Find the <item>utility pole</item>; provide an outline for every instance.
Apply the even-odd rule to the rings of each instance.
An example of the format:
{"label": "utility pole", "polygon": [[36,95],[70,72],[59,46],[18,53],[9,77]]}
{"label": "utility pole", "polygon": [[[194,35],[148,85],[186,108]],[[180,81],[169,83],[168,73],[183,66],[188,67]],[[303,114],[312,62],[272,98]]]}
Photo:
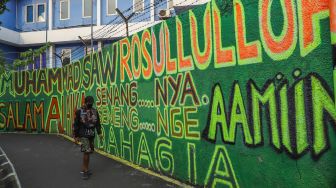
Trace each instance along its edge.
{"label": "utility pole", "polygon": [[78,37],[83,44],[84,44],[85,48],[86,55],[85,53],[86,56],[88,52],[87,48],[87,44],[86,41],[83,40],[81,36],[78,36]]}
{"label": "utility pole", "polygon": [[[45,7],[46,11],[45,9],[46,24],[46,40],[45,44],[47,47],[48,40],[48,36],[49,22],[49,18],[48,14],[49,16],[49,10],[50,12],[49,7],[48,9],[49,5],[47,7],[47,5],[46,1],[48,0],[45,0],[45,5],[46,5]],[[47,48],[45,52],[46,58],[45,56],[46,65],[47,67],[48,59],[48,49],[50,48]],[[43,58],[42,61],[43,63]],[[50,3],[49,1],[48,3]]]}
{"label": "utility pole", "polygon": [[93,12],[94,0],[91,0],[91,55],[93,52]]}
{"label": "utility pole", "polygon": [[131,18],[132,17],[136,14],[133,12],[130,16],[126,18],[118,8],[116,8],[117,13],[121,16],[124,21],[126,25],[126,30],[127,38],[129,36],[128,23],[128,22]]}

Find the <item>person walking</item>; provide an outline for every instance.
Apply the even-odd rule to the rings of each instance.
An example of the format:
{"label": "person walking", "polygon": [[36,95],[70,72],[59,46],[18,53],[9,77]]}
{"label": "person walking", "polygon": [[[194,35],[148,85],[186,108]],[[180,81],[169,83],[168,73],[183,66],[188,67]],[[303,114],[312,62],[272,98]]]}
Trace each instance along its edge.
{"label": "person walking", "polygon": [[102,138],[102,134],[99,116],[98,112],[94,107],[93,109],[94,99],[92,96],[88,96],[86,97],[85,98],[85,103],[82,107],[77,110],[76,109],[74,124],[74,135],[75,141],[76,143],[81,142],[81,152],[83,152],[83,160],[82,169],[81,173],[84,180],[88,179],[91,174],[89,171],[90,154],[92,154],[94,150],[94,146],[95,130],[95,128],[101,140]]}

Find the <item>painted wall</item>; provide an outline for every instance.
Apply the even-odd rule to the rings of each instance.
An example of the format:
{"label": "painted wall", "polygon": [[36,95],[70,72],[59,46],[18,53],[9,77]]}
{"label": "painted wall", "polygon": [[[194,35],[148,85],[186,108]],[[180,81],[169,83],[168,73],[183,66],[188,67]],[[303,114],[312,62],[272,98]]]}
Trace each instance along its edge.
{"label": "painted wall", "polygon": [[6,11],[1,15],[0,22],[2,22],[2,24],[0,26],[8,28],[14,30],[16,30],[16,5],[15,1],[10,1],[6,4],[8,11]]}
{"label": "painted wall", "polygon": [[[48,5],[48,1],[44,0],[17,0],[17,29],[20,31],[36,31],[45,30],[47,27],[47,23],[46,21],[40,22],[38,22],[36,17],[37,13],[37,5],[40,4],[45,4],[45,9],[47,12]],[[33,5],[34,7],[34,22],[28,23],[26,21],[26,6],[28,6],[29,5]]]}
{"label": "painted wall", "polygon": [[330,5],[329,3],[330,11],[330,17],[331,33],[331,42],[333,46],[333,61],[335,65],[336,59],[336,2],[335,0],[331,0],[329,1]]}
{"label": "painted wall", "polygon": [[336,73],[333,68],[330,34],[329,9],[327,0],[302,1],[287,0],[279,1],[260,0],[254,3],[236,0],[232,3],[220,0],[214,0],[208,4],[188,12],[105,47],[102,53],[94,54],[61,69],[49,69],[27,72],[19,72],[3,75],[0,84],[0,130],[5,131],[21,130],[29,132],[56,132],[71,135],[74,112],[82,103],[84,94],[94,96],[103,126],[104,142],[96,142],[96,147],[116,156],[190,184],[224,187],[335,187],[336,156],[336,130],[335,85]]}
{"label": "painted wall", "polygon": [[[65,20],[60,20],[60,0],[55,0],[57,1],[53,1],[53,28],[56,29],[64,28],[73,27],[87,26],[91,24],[91,17],[83,17],[83,0],[70,0],[70,18]],[[93,12],[93,24],[97,24],[97,14],[96,1],[94,1]]]}
{"label": "painted wall", "polygon": [[2,44],[0,42],[0,51],[2,51],[4,58],[7,63],[12,63],[14,59],[18,58],[18,48],[10,45]]}

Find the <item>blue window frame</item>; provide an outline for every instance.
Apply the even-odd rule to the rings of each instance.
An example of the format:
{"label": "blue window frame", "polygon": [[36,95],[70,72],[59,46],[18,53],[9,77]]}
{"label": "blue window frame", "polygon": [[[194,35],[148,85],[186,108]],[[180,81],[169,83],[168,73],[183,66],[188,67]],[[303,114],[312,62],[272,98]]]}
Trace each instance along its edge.
{"label": "blue window frame", "polygon": [[144,0],[133,0],[133,12],[139,13],[144,11]]}
{"label": "blue window frame", "polygon": [[107,0],[107,15],[116,15],[117,11],[116,13],[117,4],[117,0]]}
{"label": "blue window frame", "polygon": [[37,7],[37,21],[40,22],[45,22],[46,18],[45,20],[46,17],[45,6],[45,4],[38,4]]}
{"label": "blue window frame", "polygon": [[168,0],[168,9],[174,8],[174,4],[173,0]]}
{"label": "blue window frame", "polygon": [[26,21],[27,23],[31,23],[34,22],[34,7],[33,5],[30,5],[26,6]]}
{"label": "blue window frame", "polygon": [[82,8],[83,6],[82,13],[82,17],[85,18],[93,16],[91,15],[92,9],[92,1],[94,0],[83,0],[82,3]]}
{"label": "blue window frame", "polygon": [[60,2],[60,20],[65,20],[70,18],[70,9],[69,0],[63,0],[61,1]]}

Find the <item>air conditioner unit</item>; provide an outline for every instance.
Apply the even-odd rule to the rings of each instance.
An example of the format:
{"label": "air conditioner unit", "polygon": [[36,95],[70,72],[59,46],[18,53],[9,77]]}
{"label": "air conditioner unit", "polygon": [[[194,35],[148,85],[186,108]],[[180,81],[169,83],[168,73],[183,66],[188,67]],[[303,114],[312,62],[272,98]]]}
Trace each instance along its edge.
{"label": "air conditioner unit", "polygon": [[167,19],[171,17],[171,11],[168,9],[162,9],[159,11],[159,15],[160,19]]}

